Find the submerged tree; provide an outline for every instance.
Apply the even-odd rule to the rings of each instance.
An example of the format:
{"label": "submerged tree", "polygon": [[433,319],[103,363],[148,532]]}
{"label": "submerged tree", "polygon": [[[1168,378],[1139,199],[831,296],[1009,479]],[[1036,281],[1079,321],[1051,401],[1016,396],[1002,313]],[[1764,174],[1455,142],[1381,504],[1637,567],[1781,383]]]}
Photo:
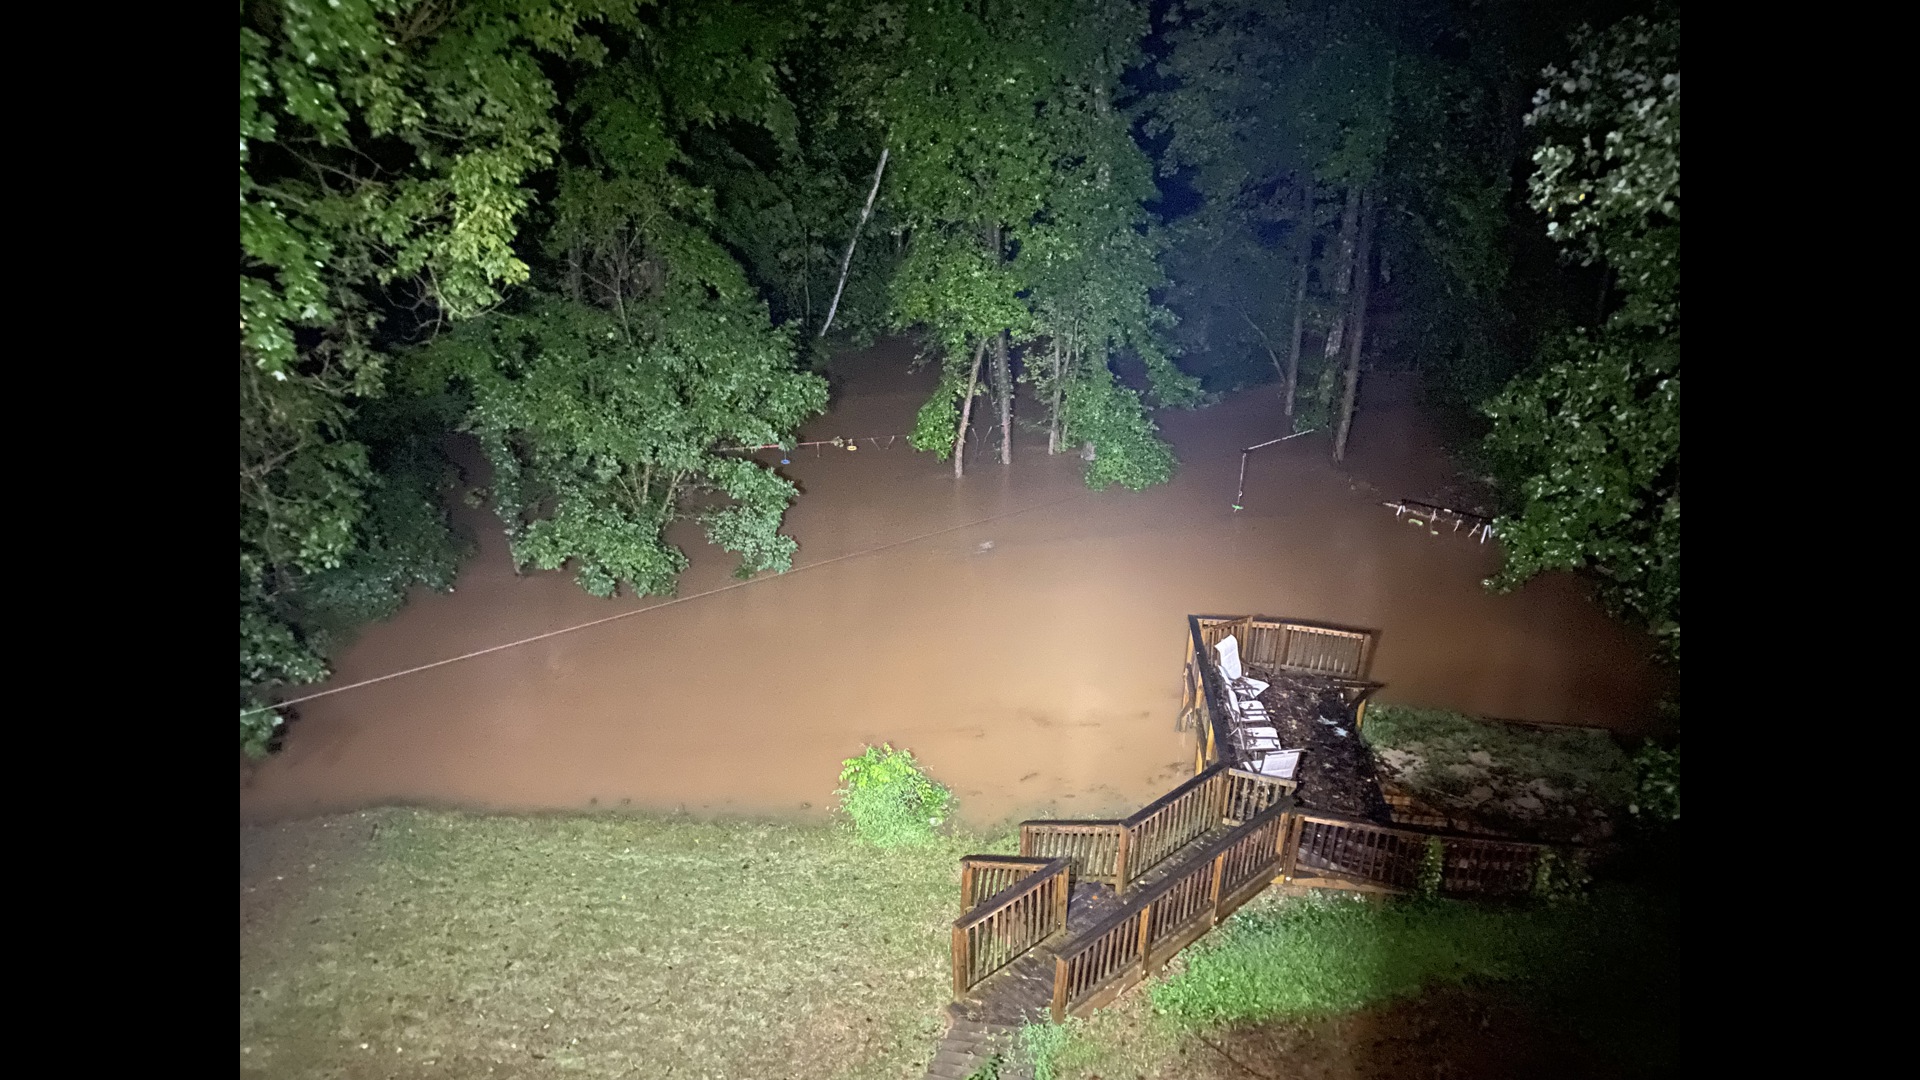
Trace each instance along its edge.
{"label": "submerged tree", "polygon": [[1528,186],[1533,206],[1549,217],[1548,231],[1582,262],[1606,264],[1617,283],[1617,307],[1597,332],[1572,334],[1560,340],[1545,370],[1518,380],[1487,407],[1495,425],[1488,443],[1523,472],[1525,506],[1499,522],[1507,554],[1505,568],[1490,584],[1510,589],[1545,569],[1591,570],[1603,582],[1602,598],[1651,625],[1677,662],[1679,652],[1680,462],[1679,203],[1680,85],[1678,16],[1628,18],[1603,31],[1577,32],[1572,63],[1548,68],[1527,121],[1543,136]]}
{"label": "submerged tree", "polygon": [[410,584],[447,585],[454,542],[436,508],[418,515],[419,471],[385,472],[355,421],[361,405],[386,393],[393,341],[411,324],[469,317],[501,301],[503,289],[527,278],[528,269],[512,246],[532,195],[527,178],[551,162],[560,141],[544,58],[592,65],[603,51],[595,30],[627,17],[631,2],[524,0],[461,6],[404,0],[305,5],[253,0],[240,6],[240,688],[243,742],[258,750],[281,720],[261,706],[270,687],[324,677],[328,634],[312,613],[329,605],[321,596],[384,589],[390,602]]}
{"label": "submerged tree", "polygon": [[[1151,389],[1163,403],[1186,403],[1196,388],[1172,363],[1158,333],[1168,320],[1149,295],[1162,281],[1142,205],[1153,192],[1146,160],[1128,134],[1128,116],[1113,103],[1124,67],[1137,61],[1146,26],[1142,7],[1124,0],[1054,0],[1037,4],[872,5],[837,30],[845,51],[848,108],[880,132],[893,157],[883,198],[906,249],[891,286],[896,325],[925,327],[942,368],[939,386],[919,415],[912,444],[954,458],[959,475],[977,393],[988,391],[1001,462],[1011,462],[1015,381],[1029,384],[1045,413],[1050,449],[1093,442],[1092,484],[1158,482],[1170,475],[1171,454],[1155,435],[1139,395],[1121,383],[1112,363],[1123,350],[1144,362]],[[1016,353],[1025,349],[1025,373],[1015,371]]]}

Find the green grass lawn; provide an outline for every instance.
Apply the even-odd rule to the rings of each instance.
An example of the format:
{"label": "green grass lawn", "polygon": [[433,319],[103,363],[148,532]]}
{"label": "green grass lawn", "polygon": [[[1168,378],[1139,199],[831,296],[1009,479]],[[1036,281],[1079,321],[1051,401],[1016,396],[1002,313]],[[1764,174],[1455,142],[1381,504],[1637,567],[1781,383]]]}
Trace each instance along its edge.
{"label": "green grass lawn", "polygon": [[1369,705],[1361,735],[1374,754],[1382,776],[1433,807],[1483,825],[1561,841],[1576,840],[1599,819],[1620,819],[1633,793],[1633,767],[1626,753],[1607,732],[1580,728],[1538,728],[1477,718],[1447,711],[1388,705]]}
{"label": "green grass lawn", "polygon": [[830,827],[593,815],[524,817],[386,809],[242,832],[241,1072],[247,1077],[575,1077],[850,1078],[918,1076],[935,1048],[949,991],[949,924],[957,913],[957,857],[980,840],[945,840],[923,847],[878,851]]}
{"label": "green grass lawn", "polygon": [[1629,1071],[1657,1072],[1677,1061],[1678,937],[1673,903],[1644,888],[1606,885],[1585,901],[1559,905],[1498,906],[1449,901],[1293,898],[1268,893],[1180,957],[1165,978],[1107,1011],[1063,1026],[1028,1029],[1028,1040],[1043,1047],[1041,1079],[1183,1076],[1181,1063],[1206,1056],[1194,1048],[1216,1030],[1266,1022],[1315,1020],[1410,998],[1447,985],[1492,988],[1525,1002],[1618,1060]]}

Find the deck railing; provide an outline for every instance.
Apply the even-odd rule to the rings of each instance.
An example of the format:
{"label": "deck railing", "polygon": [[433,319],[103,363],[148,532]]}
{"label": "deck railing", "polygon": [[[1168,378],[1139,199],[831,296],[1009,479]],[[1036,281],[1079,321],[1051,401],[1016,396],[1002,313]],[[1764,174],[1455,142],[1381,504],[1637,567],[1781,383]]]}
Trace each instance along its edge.
{"label": "deck railing", "polygon": [[[975,986],[1034,947],[1065,928],[1072,881],[1068,859],[1029,859],[1001,856],[969,856],[962,860],[962,900],[970,909],[952,924],[953,991],[956,998],[962,998]],[[989,894],[979,886],[1009,878],[1009,883]],[[986,895],[986,900],[972,904],[974,895]]]}
{"label": "deck railing", "polygon": [[1056,957],[1052,1010],[1055,1021],[1096,1008],[1148,975],[1267,885],[1281,867],[1281,852],[1291,800],[1273,805],[1199,852],[1174,873],[1139,893],[1119,909],[1061,947]]}
{"label": "deck railing", "polygon": [[[1221,762],[1239,764],[1229,733],[1229,710],[1214,647],[1230,633],[1238,638],[1242,663],[1283,675],[1289,673],[1321,676],[1333,682],[1358,727],[1363,702],[1382,685],[1364,678],[1371,664],[1374,635],[1369,631],[1253,616],[1238,617],[1190,615],[1181,726],[1197,732],[1196,770]],[[1292,666],[1285,662],[1289,657],[1302,663]],[[1343,646],[1322,644],[1329,641],[1346,642]],[[1331,664],[1339,670],[1325,670]]]}
{"label": "deck railing", "polygon": [[1236,637],[1242,662],[1276,670],[1290,670],[1357,680],[1368,679],[1376,635],[1370,630],[1256,616],[1203,616],[1194,616],[1208,652],[1229,634]]}
{"label": "deck railing", "polygon": [[1227,774],[1227,793],[1223,815],[1225,823],[1235,825],[1250,820],[1264,810],[1292,794],[1298,787],[1297,781],[1281,780],[1238,769],[1230,769]]}
{"label": "deck railing", "polygon": [[1236,824],[1248,820],[1292,791],[1295,785],[1235,769],[1230,762],[1221,762],[1205,769],[1127,818],[1114,820],[1034,820],[1021,823],[1021,856],[1028,858],[1067,858],[1077,879],[1105,883],[1122,892],[1193,841],[1224,824]]}
{"label": "deck railing", "polygon": [[1060,858],[1070,862],[1074,879],[1115,885],[1123,828],[1119,820],[1038,820],[1023,822],[1020,827],[1020,851],[1022,856],[1047,859]]}
{"label": "deck railing", "polygon": [[1431,841],[1438,840],[1444,857],[1440,889],[1449,894],[1512,895],[1525,893],[1532,887],[1534,867],[1545,844],[1446,835],[1425,831],[1390,827],[1342,815],[1304,811],[1294,814],[1290,829],[1289,874],[1304,868],[1321,874],[1405,891],[1417,887]]}

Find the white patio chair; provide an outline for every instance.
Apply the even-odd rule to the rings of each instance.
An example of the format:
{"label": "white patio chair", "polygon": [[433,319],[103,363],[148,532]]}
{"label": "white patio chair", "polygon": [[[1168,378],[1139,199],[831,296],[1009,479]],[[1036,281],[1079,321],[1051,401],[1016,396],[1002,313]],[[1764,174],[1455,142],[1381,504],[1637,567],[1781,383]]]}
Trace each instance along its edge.
{"label": "white patio chair", "polygon": [[1240,658],[1237,637],[1228,634],[1215,647],[1219,657],[1218,665],[1224,680],[1230,688],[1239,689],[1247,696],[1256,698],[1269,687],[1270,683],[1246,676]]}
{"label": "white patio chair", "polygon": [[1273,723],[1272,716],[1263,704],[1256,699],[1244,698],[1229,686],[1227,693],[1232,722],[1237,726],[1254,725],[1271,727]]}

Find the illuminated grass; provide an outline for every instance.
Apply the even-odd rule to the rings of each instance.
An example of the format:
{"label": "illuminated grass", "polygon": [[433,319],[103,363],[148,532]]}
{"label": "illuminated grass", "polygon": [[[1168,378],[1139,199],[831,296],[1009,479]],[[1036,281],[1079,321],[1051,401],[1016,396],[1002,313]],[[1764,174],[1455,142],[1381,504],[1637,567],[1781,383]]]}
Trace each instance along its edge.
{"label": "illuminated grass", "polygon": [[979,840],[881,852],[828,827],[603,816],[507,817],[392,809],[287,826],[256,840],[287,873],[255,873],[256,893],[242,895],[241,1073],[261,1077],[905,1077],[918,1075],[934,1049],[948,992],[948,927],[956,912],[957,854]]}
{"label": "illuminated grass", "polygon": [[1466,903],[1262,897],[1175,961],[1166,978],[1085,1020],[1028,1029],[1026,1043],[1038,1051],[1038,1080],[1182,1075],[1181,1061],[1206,1055],[1200,1044],[1210,1031],[1234,1025],[1309,1020],[1409,998],[1444,985],[1502,986],[1562,1018],[1609,1052],[1650,1068],[1677,1061],[1678,957],[1672,910],[1643,890],[1602,888],[1589,903],[1549,907],[1494,907]]}

